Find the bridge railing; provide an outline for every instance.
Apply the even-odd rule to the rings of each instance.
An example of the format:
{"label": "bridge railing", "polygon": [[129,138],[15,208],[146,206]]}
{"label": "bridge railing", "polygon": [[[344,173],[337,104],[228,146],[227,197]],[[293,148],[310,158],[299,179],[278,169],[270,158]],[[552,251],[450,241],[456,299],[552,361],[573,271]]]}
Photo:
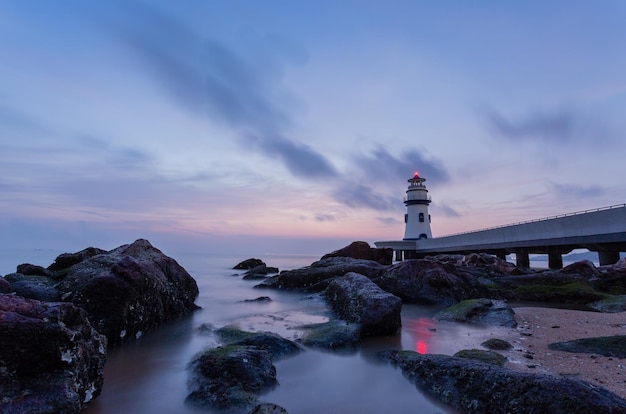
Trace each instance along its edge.
{"label": "bridge railing", "polygon": [[457,236],[466,234],[498,229],[508,227],[550,220],[560,218],[584,214],[617,208],[626,207],[626,203],[622,203],[624,204],[620,204],[597,208],[558,215],[536,219],[490,227],[481,229],[462,232],[444,235],[445,236],[435,237],[438,239],[449,237]]}

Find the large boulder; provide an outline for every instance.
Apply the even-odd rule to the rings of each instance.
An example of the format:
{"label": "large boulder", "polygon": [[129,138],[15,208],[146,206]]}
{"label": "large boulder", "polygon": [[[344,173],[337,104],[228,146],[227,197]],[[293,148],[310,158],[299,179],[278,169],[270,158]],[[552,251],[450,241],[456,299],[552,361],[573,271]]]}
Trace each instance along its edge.
{"label": "large boulder", "polygon": [[346,321],[359,324],[361,337],[395,335],[401,327],[401,316],[402,300],[398,297],[384,291],[369,279],[361,274],[350,272],[342,277],[334,279],[325,290],[325,297],[338,317]]}
{"label": "large boulder", "polygon": [[472,299],[465,300],[439,311],[433,319],[448,321],[489,326],[502,326],[514,328],[518,325],[514,316],[515,314],[512,308],[505,301],[484,298]]}
{"label": "large boulder", "polygon": [[293,270],[283,271],[278,275],[268,278],[255,287],[272,288],[309,292],[322,292],[334,278],[342,276],[350,272],[355,272],[364,275],[369,278],[374,278],[379,276],[385,271],[386,267],[375,261],[345,257],[331,257],[314,262],[309,266]]}
{"label": "large boulder", "polygon": [[626,414],[626,400],[607,390],[574,378],[520,372],[475,360],[441,355],[423,355],[409,351],[390,351],[383,354],[384,358],[400,368],[408,379],[414,383],[423,391],[462,412],[473,413],[516,414],[538,413],[567,414],[573,413],[586,414]]}
{"label": "large boulder", "polygon": [[455,264],[423,259],[415,259],[404,261],[389,267],[378,277],[371,279],[383,289],[401,298],[404,302],[409,303],[436,305],[449,305],[467,299],[484,297],[488,295],[488,289],[473,275],[460,269]]}
{"label": "large boulder", "polygon": [[232,326],[227,326],[214,331],[226,345],[208,349],[198,354],[193,358],[188,367],[190,371],[188,384],[190,389],[187,401],[202,407],[225,410],[251,410],[260,403],[256,398],[259,394],[272,388],[278,384],[276,377],[276,369],[273,363],[274,359],[289,357],[302,351],[301,347],[291,341],[272,333],[264,332],[247,332]]}
{"label": "large boulder", "polygon": [[0,294],[0,412],[8,414],[17,413],[77,413],[83,409],[88,402],[100,394],[103,382],[103,369],[106,357],[106,338],[93,329],[85,311],[69,303],[47,303],[29,299],[14,295]]}
{"label": "large boulder", "polygon": [[[54,267],[63,277],[57,286],[61,294],[62,300],[71,302],[87,311],[92,324],[99,332],[107,336],[110,346],[115,346],[130,338],[139,337],[142,333],[153,329],[166,322],[187,314],[198,308],[194,303],[198,293],[198,288],[194,279],[173,259],[165,255],[146,240],[140,239],[131,244],[121,246],[108,252],[93,249],[91,254],[79,255],[87,258],[75,263],[75,257],[70,261],[66,255],[63,259],[58,258]],[[74,263],[67,269],[59,268],[62,263]]]}
{"label": "large boulder", "polygon": [[197,355],[188,366],[191,372],[188,383],[191,392],[187,397],[187,401],[196,405],[209,408],[225,409],[245,409],[250,410],[258,404],[257,395],[262,392],[269,390],[278,384],[276,377],[276,369],[272,362],[271,356],[268,351],[258,349],[254,346],[229,345],[221,347],[212,348]]}
{"label": "large boulder", "polygon": [[358,259],[372,260],[384,265],[391,265],[393,261],[393,249],[387,248],[372,248],[367,242],[361,241],[356,241],[345,247],[327,254],[322,257],[322,260],[331,257],[348,257]]}

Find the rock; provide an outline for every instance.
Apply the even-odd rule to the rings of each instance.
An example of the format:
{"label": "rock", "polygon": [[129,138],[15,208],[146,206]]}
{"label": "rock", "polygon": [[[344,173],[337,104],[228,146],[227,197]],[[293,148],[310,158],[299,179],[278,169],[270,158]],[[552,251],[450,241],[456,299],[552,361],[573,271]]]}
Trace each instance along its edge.
{"label": "rock", "polygon": [[356,241],[345,247],[327,254],[322,257],[322,260],[333,257],[348,257],[356,259],[362,259],[375,261],[383,265],[391,265],[393,261],[393,249],[387,248],[372,248],[367,242],[361,241]]}
{"label": "rock", "polygon": [[512,348],[513,346],[508,342],[507,341],[495,338],[492,338],[480,344],[486,348],[492,350],[507,350]]}
{"label": "rock", "polygon": [[11,284],[11,291],[22,297],[48,302],[60,301],[61,297],[59,290],[56,287],[57,281],[49,277],[36,275],[36,276],[25,275],[20,273],[13,273],[5,276],[5,278]]}
{"label": "rock", "polygon": [[371,279],[384,290],[397,296],[407,303],[412,303],[434,305],[449,305],[467,299],[484,297],[488,295],[488,290],[474,275],[459,269],[453,264],[424,259],[413,259],[403,261],[387,268],[379,277],[375,277]]}
{"label": "rock", "polygon": [[203,407],[222,409],[243,409],[250,410],[259,404],[256,396],[260,393],[271,389],[278,384],[276,377],[276,369],[273,364],[270,353],[251,346],[229,345],[203,351],[193,359],[189,365],[190,373],[188,384],[191,393],[187,396],[187,401]]}
{"label": "rock", "polygon": [[342,277],[334,279],[325,290],[325,296],[334,312],[342,319],[360,325],[360,337],[395,335],[401,327],[401,317],[402,299],[382,290],[368,278],[358,273],[350,272]]}
{"label": "rock", "polygon": [[0,277],[0,293],[7,293],[11,292],[11,283],[7,281],[4,277]]}
{"label": "rock", "polygon": [[595,278],[591,279],[592,287],[600,291],[618,295],[626,294],[626,266],[622,263],[626,263],[626,259],[622,259],[613,265],[600,267],[602,270]]}
{"label": "rock", "polygon": [[262,260],[255,258],[249,258],[239,263],[233,267],[233,269],[242,270],[247,270],[252,269],[259,266],[264,266],[265,264]]}
{"label": "rock", "polygon": [[342,351],[353,352],[360,346],[360,333],[361,329],[360,325],[347,323],[343,321],[330,321],[330,322],[318,324],[313,324],[297,327],[300,329],[305,329],[309,331],[302,339],[302,344],[308,347],[323,350]]}
{"label": "rock", "polygon": [[0,294],[0,413],[77,413],[83,409],[88,402],[100,394],[103,382],[103,369],[106,357],[106,338],[93,329],[85,311],[69,303],[47,303],[24,298],[14,295]]}
{"label": "rock", "polygon": [[65,253],[58,256],[55,260],[55,262],[48,267],[48,270],[52,271],[56,274],[61,273],[75,264],[79,263],[89,258],[93,257],[97,255],[106,253],[106,251],[98,248],[90,247],[75,253]]}
{"label": "rock", "polygon": [[108,338],[109,346],[116,346],[130,338],[134,338],[167,322],[187,314],[198,308],[194,303],[198,293],[198,288],[194,279],[173,259],[165,255],[146,240],[140,239],[129,245],[123,245],[109,252],[94,254],[64,270],[65,274],[57,286],[63,300],[71,302],[87,311],[92,325]]}
{"label": "rock", "polygon": [[504,297],[511,300],[526,301],[553,302],[573,304],[583,304],[604,299],[610,296],[594,289],[592,280],[589,275],[556,271],[546,271],[527,275],[501,277],[492,280],[498,287],[497,292]]}
{"label": "rock", "polygon": [[408,379],[417,385],[421,390],[460,411],[468,413],[515,413],[588,414],[607,414],[626,413],[626,400],[607,390],[574,378],[520,372],[473,360],[442,355],[422,355],[409,351],[387,351],[382,357],[400,368]]}
{"label": "rock", "polygon": [[587,260],[583,260],[571,264],[559,270],[558,269],[558,273],[564,275],[575,275],[586,279],[590,279],[599,275],[600,273],[599,271],[591,261]]}
{"label": "rock", "polygon": [[619,335],[616,336],[588,338],[584,338],[570,341],[560,342],[549,344],[549,349],[575,353],[585,353],[596,354],[609,357],[626,358],[626,335]]}
{"label": "rock", "polygon": [[288,414],[287,410],[280,406],[272,403],[264,403],[258,405],[251,411],[247,414]]}
{"label": "rock", "polygon": [[369,278],[373,278],[382,274],[387,267],[375,261],[342,257],[331,257],[313,263],[309,266],[293,270],[284,271],[277,275],[266,279],[261,283],[254,287],[263,288],[273,288],[306,292],[322,292],[334,278],[342,276],[350,272],[359,273]]}
{"label": "rock", "polygon": [[592,308],[600,312],[607,313],[617,313],[621,312],[626,311],[626,295],[618,295],[616,296],[612,296],[605,299],[587,304]]}
{"label": "rock", "polygon": [[481,270],[489,276],[512,275],[524,274],[528,272],[519,268],[512,263],[506,261],[501,259],[496,256],[484,253],[472,253],[461,257],[456,263],[459,266],[467,266],[477,268]]}
{"label": "rock", "polygon": [[492,351],[488,351],[476,349],[465,349],[467,350],[462,350],[454,354],[454,358],[455,357],[470,359],[479,361],[498,366],[502,366],[508,361],[507,358],[502,355]]}
{"label": "rock", "polygon": [[243,279],[249,280],[262,279],[266,278],[268,274],[275,274],[279,272],[279,269],[275,267],[269,267],[264,264],[263,265],[257,266],[251,269],[244,273]]}
{"label": "rock", "polygon": [[280,359],[298,354],[302,351],[301,347],[292,341],[270,332],[247,332],[233,326],[226,326],[215,331],[224,344],[231,345],[249,346],[261,350],[267,351],[274,360]]}
{"label": "rock", "polygon": [[29,264],[27,263],[23,264],[17,266],[16,272],[24,275],[35,276],[40,276],[53,277],[55,273],[41,266]]}
{"label": "rock", "polygon": [[270,297],[266,296],[261,296],[254,299],[247,299],[242,301],[245,302],[259,302],[257,303],[271,302],[272,300]]}
{"label": "rock", "polygon": [[503,326],[512,328],[517,326],[514,316],[514,311],[509,305],[502,301],[498,300],[480,298],[478,299],[471,299],[463,301],[442,310],[435,315],[434,319],[441,320],[474,324],[493,326]]}
{"label": "rock", "polygon": [[273,364],[274,360],[292,356],[302,351],[301,347],[294,342],[269,332],[250,332],[244,331],[234,326],[227,326],[214,331],[225,346],[209,349],[198,354],[189,365],[190,373],[189,386],[191,391],[186,400],[201,406],[228,410],[237,409],[250,409],[258,405],[257,395],[272,388],[278,384],[276,377],[276,369]]}

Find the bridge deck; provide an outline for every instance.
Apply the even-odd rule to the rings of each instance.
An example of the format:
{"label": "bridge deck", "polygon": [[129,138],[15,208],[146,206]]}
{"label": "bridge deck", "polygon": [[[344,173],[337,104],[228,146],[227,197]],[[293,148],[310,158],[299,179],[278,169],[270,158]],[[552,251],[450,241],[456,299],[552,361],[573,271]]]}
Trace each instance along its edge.
{"label": "bridge deck", "polygon": [[420,255],[444,253],[460,253],[485,252],[503,256],[509,253],[515,253],[523,259],[530,253],[551,254],[556,262],[554,267],[558,267],[557,255],[568,253],[574,249],[581,248],[599,252],[601,265],[618,260],[620,251],[626,251],[626,204],[605,208],[492,228],[488,229],[429,239],[374,242],[377,247],[386,247],[409,254]]}

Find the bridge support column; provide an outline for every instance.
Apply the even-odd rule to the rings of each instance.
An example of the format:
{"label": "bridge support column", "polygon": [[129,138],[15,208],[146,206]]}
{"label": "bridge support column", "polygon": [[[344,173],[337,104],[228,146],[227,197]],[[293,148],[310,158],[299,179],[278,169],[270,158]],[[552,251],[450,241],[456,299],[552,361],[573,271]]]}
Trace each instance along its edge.
{"label": "bridge support column", "polygon": [[562,269],[563,267],[563,262],[561,253],[549,253],[548,256],[548,265],[549,269],[554,270]]}
{"label": "bridge support column", "polygon": [[620,252],[618,251],[599,251],[598,253],[599,263],[601,266],[604,265],[608,265],[616,263],[620,258]]}
{"label": "bridge support column", "polygon": [[530,263],[529,254],[527,251],[516,251],[516,266],[519,267],[524,268],[528,268],[530,267]]}
{"label": "bridge support column", "polygon": [[398,261],[402,261],[403,259],[403,251],[401,250],[396,250],[395,253],[395,260]]}

